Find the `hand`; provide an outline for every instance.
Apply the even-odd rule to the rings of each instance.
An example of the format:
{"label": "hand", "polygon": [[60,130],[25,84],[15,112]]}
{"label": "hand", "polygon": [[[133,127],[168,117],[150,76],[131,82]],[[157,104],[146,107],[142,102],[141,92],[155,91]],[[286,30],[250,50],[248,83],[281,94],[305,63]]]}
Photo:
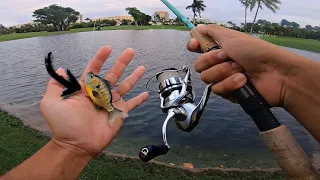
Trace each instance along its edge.
{"label": "hand", "polygon": [[[93,103],[87,94],[84,87],[84,78],[88,72],[92,71],[93,73],[98,74],[106,60],[112,52],[111,47],[108,46],[101,48],[93,59],[88,65],[80,79],[81,91],[64,100],[61,96],[64,87],[52,78],[49,82],[45,94],[40,106],[42,112],[44,117],[52,130],[54,142],[60,146],[81,155],[88,154],[92,157],[97,155],[110,144],[122,126],[124,119],[120,120],[111,126],[108,120],[108,115],[107,111],[98,110]],[[127,66],[133,58],[135,54],[134,49],[126,49],[105,77],[111,84],[111,87],[115,85],[121,77]],[[134,86],[146,71],[145,67],[140,66],[128,77],[119,85],[119,91],[121,96],[125,96]],[[146,92],[128,101],[124,101],[122,98],[112,105],[126,113],[127,113],[139,106],[148,99],[148,95]],[[58,69],[56,72],[66,78],[66,72],[62,69]],[[113,92],[116,100],[120,96]]]}
{"label": "hand", "polygon": [[[202,80],[207,83],[213,83],[212,89],[213,93],[221,96],[233,102],[235,101],[230,97],[230,93],[244,86],[248,77],[253,84],[270,105],[275,106],[282,106],[286,103],[285,100],[290,91],[287,85],[287,76],[294,66],[293,57],[294,55],[277,46],[271,44],[259,39],[243,33],[225,28],[217,25],[201,25],[196,28],[201,34],[209,36],[219,42],[222,48],[221,50],[213,51],[201,55],[195,63],[194,67],[197,72],[201,73]],[[192,38],[188,44],[188,50],[195,52],[199,52],[199,41]]]}

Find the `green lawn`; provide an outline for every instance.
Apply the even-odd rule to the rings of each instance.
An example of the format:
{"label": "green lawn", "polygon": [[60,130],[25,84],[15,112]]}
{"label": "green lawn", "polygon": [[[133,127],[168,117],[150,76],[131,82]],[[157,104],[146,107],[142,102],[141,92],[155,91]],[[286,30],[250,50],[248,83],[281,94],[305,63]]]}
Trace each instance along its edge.
{"label": "green lawn", "polygon": [[[0,42],[14,40],[28,38],[41,36],[45,36],[61,34],[67,34],[71,33],[84,32],[93,31],[93,28],[81,28],[77,29],[71,29],[70,31],[52,32],[36,32],[22,33],[8,34],[4,35],[0,35]],[[170,26],[167,25],[163,26],[115,26],[103,27],[102,30],[138,30],[157,29],[169,29],[184,30],[188,30],[188,28],[184,26]]]}
{"label": "green lawn", "polygon": [[[182,168],[165,166],[152,163],[144,163],[139,160],[128,158],[124,158],[102,155],[92,161],[82,174],[80,179],[148,179],[146,180],[153,179],[159,180],[164,179],[215,179],[219,180],[236,179],[246,179],[250,180],[259,179],[261,180],[266,179],[284,179],[282,173],[278,172],[273,173],[271,172],[245,171],[244,172],[236,171],[208,170],[194,172]],[[24,126],[20,120],[0,110],[0,176],[19,164],[36,152],[39,149],[48,142],[49,138],[31,128]]]}
{"label": "green lawn", "polygon": [[301,39],[293,38],[275,37],[269,36],[260,37],[260,38],[271,43],[282,46],[294,48],[304,50],[320,53],[320,41],[315,40]]}

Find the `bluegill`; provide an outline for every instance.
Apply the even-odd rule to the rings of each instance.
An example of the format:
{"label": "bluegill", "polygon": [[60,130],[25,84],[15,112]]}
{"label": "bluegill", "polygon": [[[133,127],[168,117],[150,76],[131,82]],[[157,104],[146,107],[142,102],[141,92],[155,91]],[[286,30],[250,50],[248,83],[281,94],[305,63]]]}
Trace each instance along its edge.
{"label": "bluegill", "polygon": [[86,75],[85,80],[85,87],[87,94],[88,94],[95,105],[106,110],[109,114],[109,120],[112,125],[114,123],[121,118],[125,118],[129,115],[116,108],[112,105],[112,95],[110,83],[106,80],[91,72],[90,72]]}

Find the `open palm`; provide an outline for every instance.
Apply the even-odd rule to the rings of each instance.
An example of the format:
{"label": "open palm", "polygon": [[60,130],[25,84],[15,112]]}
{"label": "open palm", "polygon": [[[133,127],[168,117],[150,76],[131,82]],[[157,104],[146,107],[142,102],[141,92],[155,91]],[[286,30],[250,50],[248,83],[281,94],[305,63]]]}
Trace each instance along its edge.
{"label": "open palm", "polygon": [[[89,153],[90,155],[95,156],[98,154],[109,145],[119,131],[123,123],[124,119],[120,119],[117,123],[110,125],[108,119],[108,115],[107,111],[96,108],[87,94],[84,87],[84,78],[87,73],[91,71],[98,75],[104,63],[111,53],[111,47],[107,46],[100,49],[91,62],[89,63],[80,80],[81,91],[64,100],[61,96],[64,87],[53,79],[49,81],[45,95],[41,103],[41,110],[52,131],[54,141],[60,145],[75,148],[79,148]],[[127,66],[133,58],[135,54],[134,49],[128,49],[127,48],[104,78],[111,83],[111,87],[115,85],[121,77]],[[114,106],[126,113],[128,113],[135,108],[142,104],[148,98],[148,94],[146,92],[128,101],[123,100],[116,91],[113,91],[114,98],[117,102],[113,103]],[[143,75],[146,71],[144,67],[138,67],[135,71],[122,82],[120,84],[118,90],[121,96],[126,95]],[[62,69],[58,69],[57,73],[62,76],[66,77],[66,72]]]}

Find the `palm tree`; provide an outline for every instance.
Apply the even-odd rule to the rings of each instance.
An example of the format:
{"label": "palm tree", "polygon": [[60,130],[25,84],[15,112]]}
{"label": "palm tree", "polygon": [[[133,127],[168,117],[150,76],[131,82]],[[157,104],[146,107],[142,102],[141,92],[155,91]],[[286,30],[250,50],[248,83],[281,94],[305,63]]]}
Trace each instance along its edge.
{"label": "palm tree", "polygon": [[252,34],[254,25],[258,14],[259,9],[263,9],[263,5],[267,7],[269,9],[275,13],[277,12],[275,11],[280,9],[279,6],[281,3],[281,1],[279,0],[253,0],[250,6],[251,11],[256,5],[258,6],[257,9],[253,23],[253,25],[252,25],[250,33]]}
{"label": "palm tree", "polygon": [[[244,28],[246,33],[247,31],[247,11],[249,7],[250,5],[251,7],[251,3],[252,5],[254,0],[240,0],[240,1],[245,7],[245,21]],[[254,8],[253,6],[252,8]]]}
{"label": "palm tree", "polygon": [[193,0],[193,3],[185,8],[188,9],[192,9],[192,10],[194,14],[193,23],[195,23],[195,18],[197,17],[197,13],[200,17],[201,19],[201,12],[205,10],[206,6],[206,4],[205,6],[203,0]]}

